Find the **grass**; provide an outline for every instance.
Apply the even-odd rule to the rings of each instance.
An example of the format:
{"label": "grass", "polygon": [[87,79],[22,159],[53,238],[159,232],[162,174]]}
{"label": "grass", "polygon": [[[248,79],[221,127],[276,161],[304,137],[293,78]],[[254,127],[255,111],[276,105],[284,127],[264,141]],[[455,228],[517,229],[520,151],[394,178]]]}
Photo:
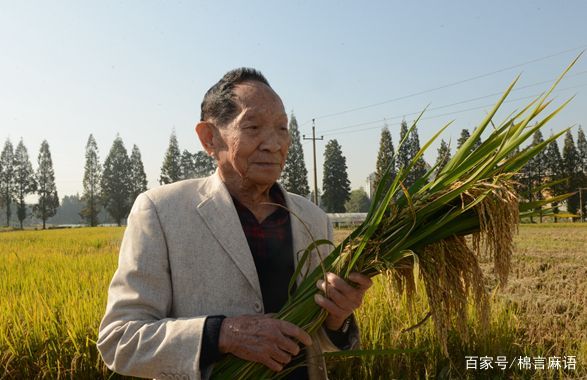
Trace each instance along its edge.
{"label": "grass", "polygon": [[[421,351],[392,355],[342,359],[328,358],[331,379],[444,378],[554,378],[587,376],[585,361],[587,354],[587,239],[587,224],[558,224],[521,225],[513,261],[513,270],[506,288],[495,292],[491,300],[492,308],[490,328],[484,334],[476,329],[474,319],[468,320],[472,331],[469,342],[462,341],[454,332],[449,335],[449,359],[443,356],[441,347],[435,337],[432,321],[428,319],[418,328],[402,332],[420,321],[428,313],[421,286],[413,302],[413,313],[408,313],[408,304],[383,277],[379,277],[357,315],[365,348],[388,349],[415,349]],[[95,347],[98,326],[106,305],[107,287],[117,264],[117,253],[123,229],[103,227],[44,231],[13,231],[0,233],[0,379],[80,379],[123,378],[111,373],[103,364]],[[510,360],[517,356],[555,356],[576,355],[578,368],[572,372],[517,370],[486,372],[465,370],[465,355],[490,356],[504,355]],[[337,230],[335,238],[339,242],[350,230]],[[483,263],[488,279],[492,279],[489,263]]]}

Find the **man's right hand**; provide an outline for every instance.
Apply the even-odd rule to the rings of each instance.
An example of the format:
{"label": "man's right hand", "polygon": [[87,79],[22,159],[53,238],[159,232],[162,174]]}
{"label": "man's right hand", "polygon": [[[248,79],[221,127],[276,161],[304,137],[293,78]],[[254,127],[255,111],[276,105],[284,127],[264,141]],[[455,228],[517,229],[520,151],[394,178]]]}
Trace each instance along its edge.
{"label": "man's right hand", "polygon": [[246,360],[260,363],[277,372],[281,371],[291,360],[296,355],[300,352],[299,342],[307,346],[312,345],[311,337],[302,329],[292,323],[272,318],[271,315],[245,315],[234,317],[228,317],[223,320],[220,331],[219,342],[219,350],[223,353],[229,353]]}

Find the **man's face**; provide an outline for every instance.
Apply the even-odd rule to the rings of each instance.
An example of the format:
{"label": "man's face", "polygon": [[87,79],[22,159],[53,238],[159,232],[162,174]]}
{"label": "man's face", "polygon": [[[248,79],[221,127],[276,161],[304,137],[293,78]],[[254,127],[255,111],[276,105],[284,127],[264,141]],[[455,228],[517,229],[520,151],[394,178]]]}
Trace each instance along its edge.
{"label": "man's face", "polygon": [[287,116],[280,98],[271,88],[259,82],[245,82],[235,86],[233,91],[236,96],[236,102],[240,109],[235,118],[226,125],[218,128],[219,145],[215,152],[221,173],[226,180],[239,181],[243,184],[258,185],[271,185],[278,179],[285,162],[290,141]]}

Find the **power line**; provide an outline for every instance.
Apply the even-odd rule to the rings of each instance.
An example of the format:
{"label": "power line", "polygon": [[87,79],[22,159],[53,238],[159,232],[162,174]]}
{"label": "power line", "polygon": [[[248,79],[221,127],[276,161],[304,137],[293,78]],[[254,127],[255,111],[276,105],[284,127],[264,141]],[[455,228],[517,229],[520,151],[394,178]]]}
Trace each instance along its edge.
{"label": "power line", "polygon": [[[587,48],[587,44],[581,46],[558,52],[510,66],[487,73],[482,74],[429,89],[413,93],[406,95],[383,101],[363,106],[353,108],[329,114],[322,115],[314,118],[311,120],[316,120],[328,118],[345,114],[397,101],[413,97],[427,93],[451,87],[468,82],[493,75],[519,67],[534,63],[577,50]],[[300,127],[308,124],[310,120],[300,125]]]}
{"label": "power line", "polygon": [[[375,120],[357,123],[341,127],[333,128],[322,131],[328,134],[331,134],[331,132],[344,130],[353,128],[355,127],[367,125],[384,122],[388,120],[403,118],[406,116],[419,115],[421,111],[406,113],[401,116],[388,116]],[[427,109],[429,111],[434,111],[439,109],[448,108],[457,105],[464,104],[483,99],[501,95],[504,93],[502,91],[478,97],[467,99],[456,102]],[[552,83],[552,80],[548,80],[518,87],[513,89],[512,92],[518,91],[529,88],[534,87],[548,83]],[[567,76],[569,78],[585,74],[587,70],[586,70]]]}
{"label": "power line", "polygon": [[[474,110],[483,109],[489,107],[491,107],[495,104],[487,104],[482,106],[473,107],[465,109],[436,115],[427,117],[423,117],[419,120],[427,120],[447,116],[470,111]],[[355,129],[354,130],[335,133],[324,133],[324,136],[347,134],[348,133],[353,133],[380,128],[381,128],[381,124],[376,126],[367,128]],[[510,103],[522,100],[530,99],[535,98],[542,94],[533,95],[507,100],[503,103]],[[587,83],[579,85],[568,87],[555,92],[560,92],[587,86]],[[386,117],[385,119],[376,121],[379,123],[383,122],[388,119]],[[399,123],[391,123],[390,125],[399,125]],[[412,114],[420,114],[420,112]],[[373,122],[369,122],[370,124],[375,123]]]}

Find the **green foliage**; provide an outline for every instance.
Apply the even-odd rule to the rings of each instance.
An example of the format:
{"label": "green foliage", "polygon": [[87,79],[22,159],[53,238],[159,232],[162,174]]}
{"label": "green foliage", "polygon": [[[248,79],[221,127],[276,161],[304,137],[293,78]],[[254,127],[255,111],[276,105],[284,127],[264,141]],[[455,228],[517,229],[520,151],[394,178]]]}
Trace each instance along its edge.
{"label": "green foliage", "polygon": [[580,165],[579,178],[579,183],[581,188],[582,193],[579,199],[583,203],[579,205],[580,210],[580,214],[583,220],[587,219],[586,218],[587,212],[587,140],[584,133],[583,129],[579,126],[577,138],[577,147],[579,158]]}
{"label": "green foliage", "polygon": [[14,200],[15,190],[14,163],[14,151],[13,146],[10,140],[6,140],[4,147],[0,156],[0,201],[6,212],[6,227],[10,226],[10,218],[12,213],[11,208],[11,204]]}
{"label": "green foliage", "polygon": [[422,156],[420,156],[413,163],[413,159],[417,156],[420,150],[419,135],[418,137],[417,127],[409,129],[405,120],[401,122],[400,133],[400,144],[399,146],[396,160],[398,173],[404,170],[411,166],[411,168],[403,180],[403,185],[408,188],[427,173],[426,164]]}
{"label": "green foliage", "polygon": [[38,157],[38,166],[36,174],[36,177],[38,184],[37,192],[38,196],[38,203],[33,206],[33,212],[38,218],[42,220],[44,230],[46,227],[46,221],[51,217],[55,215],[59,206],[59,200],[55,182],[55,178],[50,149],[47,140],[43,140]]}
{"label": "green foliage", "polygon": [[199,151],[192,155],[187,149],[182,152],[180,163],[181,171],[181,179],[202,178],[211,175],[216,169],[216,161],[204,151]]}
{"label": "green foliage", "polygon": [[406,121],[402,120],[400,128],[400,143],[398,147],[396,161],[397,172],[399,172],[403,169],[407,168],[411,162],[411,150],[409,146],[409,142],[408,137],[409,129]]}
{"label": "green foliage", "polygon": [[172,183],[178,181],[182,179],[181,160],[181,155],[176,135],[173,130],[169,140],[169,145],[165,155],[161,170],[161,173],[159,181],[160,184],[167,184]]}
{"label": "green foliage", "polygon": [[137,145],[133,145],[133,147],[130,158],[130,199],[132,204],[134,200],[139,194],[147,190],[147,181],[146,174],[144,168],[140,151]]}
{"label": "green foliage", "polygon": [[[408,187],[425,176],[427,170],[426,166],[427,166],[422,156],[421,156],[413,163],[413,167],[409,174],[404,182],[404,186]],[[410,160],[417,156],[421,148],[420,146],[419,139],[418,131],[416,126],[411,130],[409,138],[407,142],[409,150],[409,154]]]}
{"label": "green foliage", "polygon": [[437,159],[435,164],[437,173],[441,171],[451,158],[450,148],[448,144],[446,143],[444,139],[442,139],[440,143],[440,145],[437,152]]}
{"label": "green foliage", "polygon": [[391,134],[386,124],[382,130],[380,140],[378,153],[376,163],[375,179],[373,185],[373,189],[377,188],[380,181],[386,171],[389,170],[392,178],[394,178],[396,174],[395,159],[395,153],[391,135]]}
{"label": "green foliage", "polygon": [[[546,152],[542,150],[531,159],[528,162],[522,169],[519,177],[519,181],[521,185],[519,189],[520,193],[528,202],[532,202],[536,200],[540,200],[544,198],[542,193],[543,185],[548,180],[546,175],[548,162]],[[538,146],[544,142],[543,136],[540,130],[537,130],[534,134],[530,147]],[[530,217],[531,222],[533,222],[533,217]],[[540,215],[540,220],[542,223],[542,218]],[[540,207],[539,209],[535,211],[540,211]]]}
{"label": "green foliage", "polygon": [[582,174],[587,175],[587,140],[584,131],[580,125],[578,129],[577,140],[577,147]]}
{"label": "green foliage", "polygon": [[286,162],[281,175],[280,182],[288,192],[294,193],[302,196],[307,197],[310,192],[307,176],[308,174],[305,164],[304,157],[297,120],[294,114],[292,113],[289,123],[290,145]]}
{"label": "green foliage", "polygon": [[131,193],[132,189],[131,178],[131,163],[121,138],[117,136],[104,163],[104,168],[101,180],[102,201],[105,207],[108,212],[120,227],[123,219],[127,217],[132,205]]}
{"label": "green foliage", "polygon": [[78,193],[74,195],[65,195],[61,200],[59,207],[57,207],[55,215],[49,218],[49,222],[53,224],[82,224],[81,211],[84,206],[83,202]]}
{"label": "green foliage", "polygon": [[359,189],[351,191],[349,200],[345,204],[346,212],[355,213],[361,213],[368,212],[370,205],[370,201],[366,193],[363,189]]}
{"label": "green foliage", "polygon": [[346,160],[342,153],[341,147],[336,139],[330,141],[326,144],[324,155],[323,188],[322,201],[322,206],[327,212],[336,213],[340,213],[345,211],[345,202],[350,198],[350,182],[348,178]]}
{"label": "green foliage", "polygon": [[[562,157],[562,168],[563,176],[569,179],[568,180],[565,189],[566,192],[577,192],[580,186],[581,185],[580,180],[581,167],[580,158],[571,133],[569,129],[565,135]],[[567,199],[567,211],[573,214],[576,214],[579,208],[579,194],[577,193]]]}
{"label": "green foliage", "polygon": [[[559,147],[556,139],[552,139],[547,146],[545,154],[546,174],[549,183],[561,180],[563,177],[562,159]],[[556,184],[548,187],[551,197],[565,193],[564,186],[560,184]],[[555,215],[559,213],[559,202],[553,202],[551,205]],[[553,220],[557,222],[556,215]]]}
{"label": "green foliage", "polygon": [[23,227],[23,222],[27,216],[27,206],[24,199],[27,195],[35,192],[37,188],[37,184],[27,150],[22,139],[21,139],[16,149],[14,159],[15,191],[15,198],[17,202],[17,214],[21,230]]}
{"label": "green foliage", "polygon": [[470,131],[469,133],[468,129],[462,129],[459,139],[457,141],[457,149],[458,149],[468,140],[470,136]]}
{"label": "green foliage", "polygon": [[90,226],[98,226],[98,217],[101,207],[100,197],[101,191],[101,179],[102,167],[99,160],[97,143],[92,134],[90,134],[86,145],[85,162],[83,184],[84,191],[82,196],[85,206],[82,210],[81,215]]}
{"label": "green foliage", "polygon": [[209,155],[204,151],[199,151],[192,155],[194,163],[195,172],[194,173],[194,178],[201,178],[206,177],[212,175],[215,171],[217,167],[216,160]]}

